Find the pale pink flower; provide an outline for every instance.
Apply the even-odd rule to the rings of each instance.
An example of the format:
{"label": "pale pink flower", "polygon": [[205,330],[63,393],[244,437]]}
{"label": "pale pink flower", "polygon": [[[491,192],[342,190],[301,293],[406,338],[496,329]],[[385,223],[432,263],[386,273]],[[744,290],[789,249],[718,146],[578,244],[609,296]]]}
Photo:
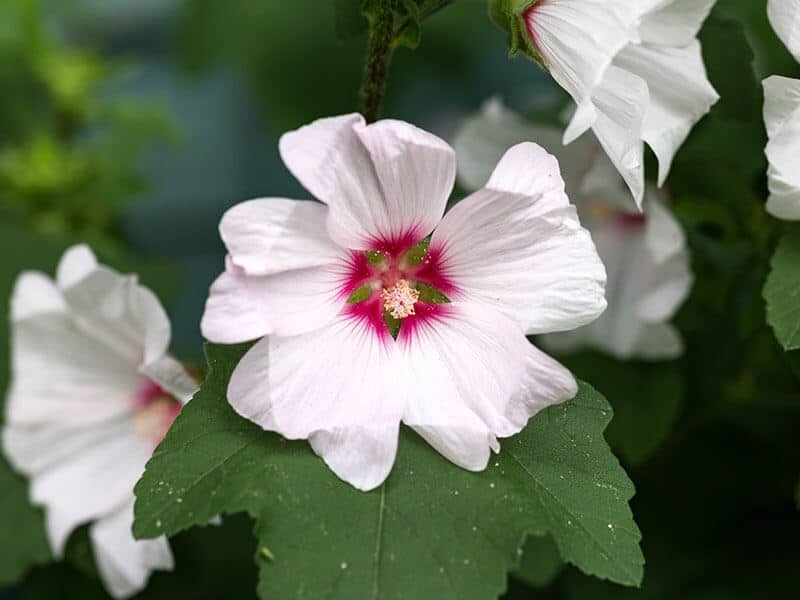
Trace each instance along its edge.
{"label": "pale pink flower", "polygon": [[72,530],[90,521],[89,535],[101,580],[114,598],[126,598],[144,588],[152,569],[173,569],[173,558],[166,538],[136,541],[132,535],[134,487],[157,443],[161,440],[182,406],[196,390],[197,384],[167,352],[171,325],[158,299],[131,276],[122,275],[98,263],[87,246],[75,246],[65,253],[59,265],[55,282],[39,271],[22,273],[16,284],[11,301],[12,351],[12,373],[3,432],[3,449],[14,467],[29,477],[31,501],[46,508],[46,530],[53,555],[60,559]]}
{"label": "pale pink flower", "polygon": [[[535,144],[521,144],[507,151],[486,185],[443,215],[455,179],[455,152],[440,139],[405,122],[386,120],[368,126],[358,114],[321,119],[282,137],[279,150],[289,170],[324,204],[275,198],[249,201],[231,208],[224,216],[219,229],[229,252],[226,270],[212,286],[202,323],[203,335],[217,343],[234,343],[260,338],[236,367],[228,386],[228,402],[243,416],[290,439],[306,439],[337,475],[362,490],[374,488],[388,476],[395,458],[400,421],[412,427],[439,452],[464,469],[483,470],[499,438],[515,434],[541,408],[573,397],[577,385],[568,371],[529,343],[524,335],[571,329],[594,320],[604,309],[605,272],[592,243],[567,198],[556,160]],[[432,233],[426,254],[419,256],[417,244]],[[395,314],[396,339],[387,323],[386,312]]]}

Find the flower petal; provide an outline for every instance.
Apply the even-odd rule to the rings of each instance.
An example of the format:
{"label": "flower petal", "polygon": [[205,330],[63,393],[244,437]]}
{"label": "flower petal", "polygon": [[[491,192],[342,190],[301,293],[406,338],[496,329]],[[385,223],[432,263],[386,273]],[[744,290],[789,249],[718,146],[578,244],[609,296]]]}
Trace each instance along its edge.
{"label": "flower petal", "polygon": [[454,184],[456,167],[455,153],[449,145],[434,135],[405,122],[393,120],[382,120],[366,127],[356,127],[360,139],[369,152],[383,191],[383,204],[373,216],[378,236],[382,239],[390,239],[410,234],[419,239],[429,234],[441,219]]}
{"label": "flower petal", "polygon": [[315,453],[320,456],[337,476],[362,491],[368,491],[377,487],[388,477],[394,463],[398,444],[399,420],[394,422],[335,427],[328,430],[317,431],[309,436],[309,441]]}
{"label": "flower petal", "polygon": [[769,138],[765,152],[769,161],[768,180],[770,194],[767,204],[767,211],[779,218],[793,220],[800,220],[800,165],[798,164],[800,155],[800,80],[777,76],[772,76],[763,81],[765,99],[764,116]]}
{"label": "flower petal", "polygon": [[310,201],[291,200],[278,198],[252,200],[235,205],[224,214],[220,224],[220,233],[230,255],[230,261],[249,275],[267,275],[285,271],[319,266],[340,260],[344,251],[333,242],[328,234],[326,223],[329,210],[325,205]]}
{"label": "flower petal", "polygon": [[138,284],[135,275],[122,275],[107,267],[99,264],[87,246],[76,246],[64,253],[57,272],[57,283],[70,310],[86,334],[104,342],[109,350],[128,360],[133,365],[143,366],[158,359],[166,353],[171,334],[170,322],[158,299],[150,290]]}
{"label": "flower petal", "polygon": [[443,141],[430,134],[400,121],[383,121],[367,126],[360,115],[354,114],[319,120],[281,137],[280,144],[281,156],[289,169],[308,190],[329,206],[328,229],[332,238],[343,247],[360,250],[372,249],[376,239],[391,240],[410,234],[420,238],[428,234],[441,216],[454,181],[455,163],[453,151]]}
{"label": "flower petal", "polygon": [[559,164],[555,157],[536,144],[527,142],[512,147],[505,153],[498,163],[485,187],[490,190],[495,190],[529,197],[533,200],[530,207],[529,218],[571,206],[564,190],[564,183],[560,173]]}
{"label": "flower petal", "polygon": [[320,119],[282,136],[279,143],[280,154],[286,166],[305,188],[330,208],[328,216],[328,230],[333,240],[343,247],[355,249],[366,249],[376,231],[370,227],[375,225],[369,210],[382,200],[382,190],[370,156],[356,132],[356,127],[365,127],[363,118],[359,113]]}
{"label": "flower petal", "polygon": [[610,66],[602,83],[596,88],[593,97],[598,113],[596,121],[593,126],[594,133],[611,161],[622,176],[631,191],[637,205],[641,206],[644,190],[644,145],[642,141],[645,114],[650,100],[646,82],[641,78],[615,66]]}
{"label": "flower petal", "polygon": [[132,399],[146,381],[137,371],[136,364],[110,350],[108,345],[89,336],[64,312],[39,315],[12,323],[12,375],[6,408],[7,422],[18,425],[28,425],[58,422],[65,424],[96,423],[128,413],[132,407]]}
{"label": "flower petal", "polygon": [[680,47],[689,45],[697,35],[703,23],[708,16],[716,0],[662,0],[644,14],[639,27],[639,32],[643,43],[667,46]]}
{"label": "flower petal", "polygon": [[615,55],[627,44],[638,39],[635,28],[635,23],[638,16],[624,0],[551,0],[535,3],[526,14],[527,27],[532,39],[551,75],[572,97],[578,106],[575,120],[566,143],[577,137],[593,124],[596,117],[591,98],[593,90],[602,80]]}
{"label": "flower petal", "polygon": [[287,271],[267,276],[249,276],[229,261],[227,268],[212,285],[201,323],[201,327],[204,337],[217,343],[238,343],[269,335],[296,335],[317,329],[328,324],[338,315],[345,303],[346,298],[341,297],[343,277],[341,265],[330,265]]}
{"label": "flower petal", "polygon": [[[537,204],[540,197],[517,195],[485,188],[467,197],[447,213],[431,241],[431,254],[440,256],[442,274],[460,290],[454,299],[464,298],[489,305],[507,314],[528,334],[570,329],[593,321],[605,308],[604,292],[605,272],[588,232],[581,227],[573,207],[555,209],[542,215]],[[542,172],[543,179],[561,182],[556,170],[550,175]]]}
{"label": "flower petal", "polygon": [[368,489],[379,484],[388,473],[394,461],[397,441],[397,428],[405,400],[395,346],[377,333],[371,324],[349,317],[342,317],[330,325],[313,333],[287,337],[266,337],[254,345],[236,367],[228,386],[228,400],[237,412],[267,430],[275,431],[290,439],[311,438],[313,445],[339,477],[361,489]]}
{"label": "flower petal", "polygon": [[798,62],[800,62],[800,4],[795,0],[768,0],[767,12],[770,23],[777,34]]}
{"label": "flower petal", "polygon": [[199,382],[191,376],[183,365],[171,356],[166,355],[144,367],[142,371],[148,378],[157,384],[183,404],[187,403],[199,389]]}
{"label": "flower petal", "polygon": [[596,223],[592,227],[592,235],[600,255],[608,271],[608,308],[602,316],[587,326],[568,332],[545,336],[541,340],[547,349],[565,352],[587,347],[601,350],[621,359],[638,359],[674,358],[682,348],[679,335],[663,322],[672,317],[688,295],[692,280],[689,255],[685,237],[674,217],[660,202],[657,189],[651,188],[645,206],[647,219],[644,225],[634,225],[614,220]]}
{"label": "flower petal", "polygon": [[402,345],[409,380],[415,383],[402,419],[449,460],[466,469],[476,471],[486,467],[491,450],[499,451],[498,437],[507,437],[521,430],[531,416],[546,406],[573,397],[577,388],[569,372],[531,346],[511,319],[496,311],[476,304],[455,302],[440,308],[443,312],[432,318],[416,317],[401,328],[397,341]]}
{"label": "flower petal", "polygon": [[[135,435],[133,423],[128,420],[120,420],[104,426],[105,435],[85,429],[86,438],[79,448],[77,433],[74,437],[75,450],[73,454],[63,453],[63,457],[49,464],[31,478],[31,501],[35,504],[45,506],[47,510],[46,523],[48,535],[53,552],[57,557],[61,556],[70,533],[78,526],[91,520],[107,515],[123,506],[131,497],[134,485],[140,476],[152,451],[151,443]],[[63,433],[63,428],[53,427],[46,433],[39,431],[31,435],[31,443],[41,443],[49,432],[53,444],[58,444],[57,435]],[[16,441],[22,443],[24,436]]]}
{"label": "flower petal", "polygon": [[144,540],[135,540],[132,533],[134,514],[134,502],[132,497],[122,508],[94,523],[89,529],[89,533],[99,574],[111,596],[118,599],[127,598],[144,589],[153,570],[174,570],[174,560],[166,537]]}
{"label": "flower petal", "polygon": [[640,77],[647,83],[650,100],[644,119],[643,138],[652,148],[659,160],[658,184],[662,185],[666,179],[675,154],[693,127],[720,98],[708,80],[699,42],[691,39],[684,47],[674,48],[644,44],[640,45],[630,45],[617,55],[614,64]]}
{"label": "flower petal", "polygon": [[[569,189],[570,182],[574,183],[585,169],[585,165],[590,163],[596,145],[587,135],[567,146],[562,145],[562,131],[556,127],[534,124],[524,119],[509,109],[497,97],[485,102],[479,113],[466,120],[455,137],[454,144],[458,158],[458,180],[465,189],[472,190],[484,187],[492,174],[493,169],[511,147],[524,142],[534,142],[542,148],[528,150],[532,155],[528,161],[521,152],[522,164],[510,160],[499,172],[506,171],[515,179],[524,175],[530,175],[532,163],[536,161],[536,154],[545,155],[544,148],[558,159],[558,167],[562,173],[570,194],[576,193],[577,189]],[[523,168],[515,174],[508,169],[512,164]],[[572,167],[574,172],[567,171]]]}
{"label": "flower petal", "polygon": [[18,321],[46,314],[57,314],[64,313],[67,308],[59,290],[51,279],[41,272],[23,272],[18,277],[11,297],[11,321]]}

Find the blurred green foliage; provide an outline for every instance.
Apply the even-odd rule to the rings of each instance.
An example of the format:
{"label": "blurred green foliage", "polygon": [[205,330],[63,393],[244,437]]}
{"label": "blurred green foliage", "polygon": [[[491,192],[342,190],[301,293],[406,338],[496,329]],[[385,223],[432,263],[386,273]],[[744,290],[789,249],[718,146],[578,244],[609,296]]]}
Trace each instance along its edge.
{"label": "blurred green foliage", "polygon": [[53,30],[38,0],[8,0],[0,3],[0,89],[11,90],[0,98],[0,213],[20,219],[37,231],[55,234],[89,231],[108,233],[112,231],[122,203],[143,189],[144,183],[138,164],[142,152],[155,141],[167,139],[173,133],[169,122],[158,109],[103,97],[103,86],[126,71],[125,65],[105,58],[93,51],[68,44]]}

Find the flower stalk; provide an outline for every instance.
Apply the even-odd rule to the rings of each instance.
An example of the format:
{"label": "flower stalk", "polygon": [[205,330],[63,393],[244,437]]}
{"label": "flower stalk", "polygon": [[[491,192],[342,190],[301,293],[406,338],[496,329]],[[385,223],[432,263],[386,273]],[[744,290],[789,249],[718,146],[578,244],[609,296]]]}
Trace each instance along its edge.
{"label": "flower stalk", "polygon": [[368,123],[374,122],[378,119],[386,87],[389,65],[393,49],[394,31],[394,15],[391,0],[375,0],[368,16],[370,22],[369,31],[369,38],[365,71],[359,94],[360,102],[360,111]]}

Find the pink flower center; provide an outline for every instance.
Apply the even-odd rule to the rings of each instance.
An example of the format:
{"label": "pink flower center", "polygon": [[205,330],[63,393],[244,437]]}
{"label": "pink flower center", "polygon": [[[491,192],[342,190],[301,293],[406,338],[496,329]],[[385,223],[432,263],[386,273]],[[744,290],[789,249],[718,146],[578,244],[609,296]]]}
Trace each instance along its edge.
{"label": "pink flower center", "polygon": [[410,235],[406,239],[390,242],[375,241],[374,249],[366,252],[352,252],[349,262],[343,270],[342,297],[347,299],[345,314],[359,322],[372,328],[381,339],[388,342],[387,338],[397,338],[400,332],[412,333],[420,321],[442,316],[446,309],[451,297],[458,294],[459,290],[447,276],[443,267],[442,248],[429,248],[427,239],[417,243]]}
{"label": "pink flower center", "polygon": [[150,380],[136,393],[135,401],[134,429],[138,436],[156,444],[160,443],[183,407],[174,397],[165,391],[155,382]]}

